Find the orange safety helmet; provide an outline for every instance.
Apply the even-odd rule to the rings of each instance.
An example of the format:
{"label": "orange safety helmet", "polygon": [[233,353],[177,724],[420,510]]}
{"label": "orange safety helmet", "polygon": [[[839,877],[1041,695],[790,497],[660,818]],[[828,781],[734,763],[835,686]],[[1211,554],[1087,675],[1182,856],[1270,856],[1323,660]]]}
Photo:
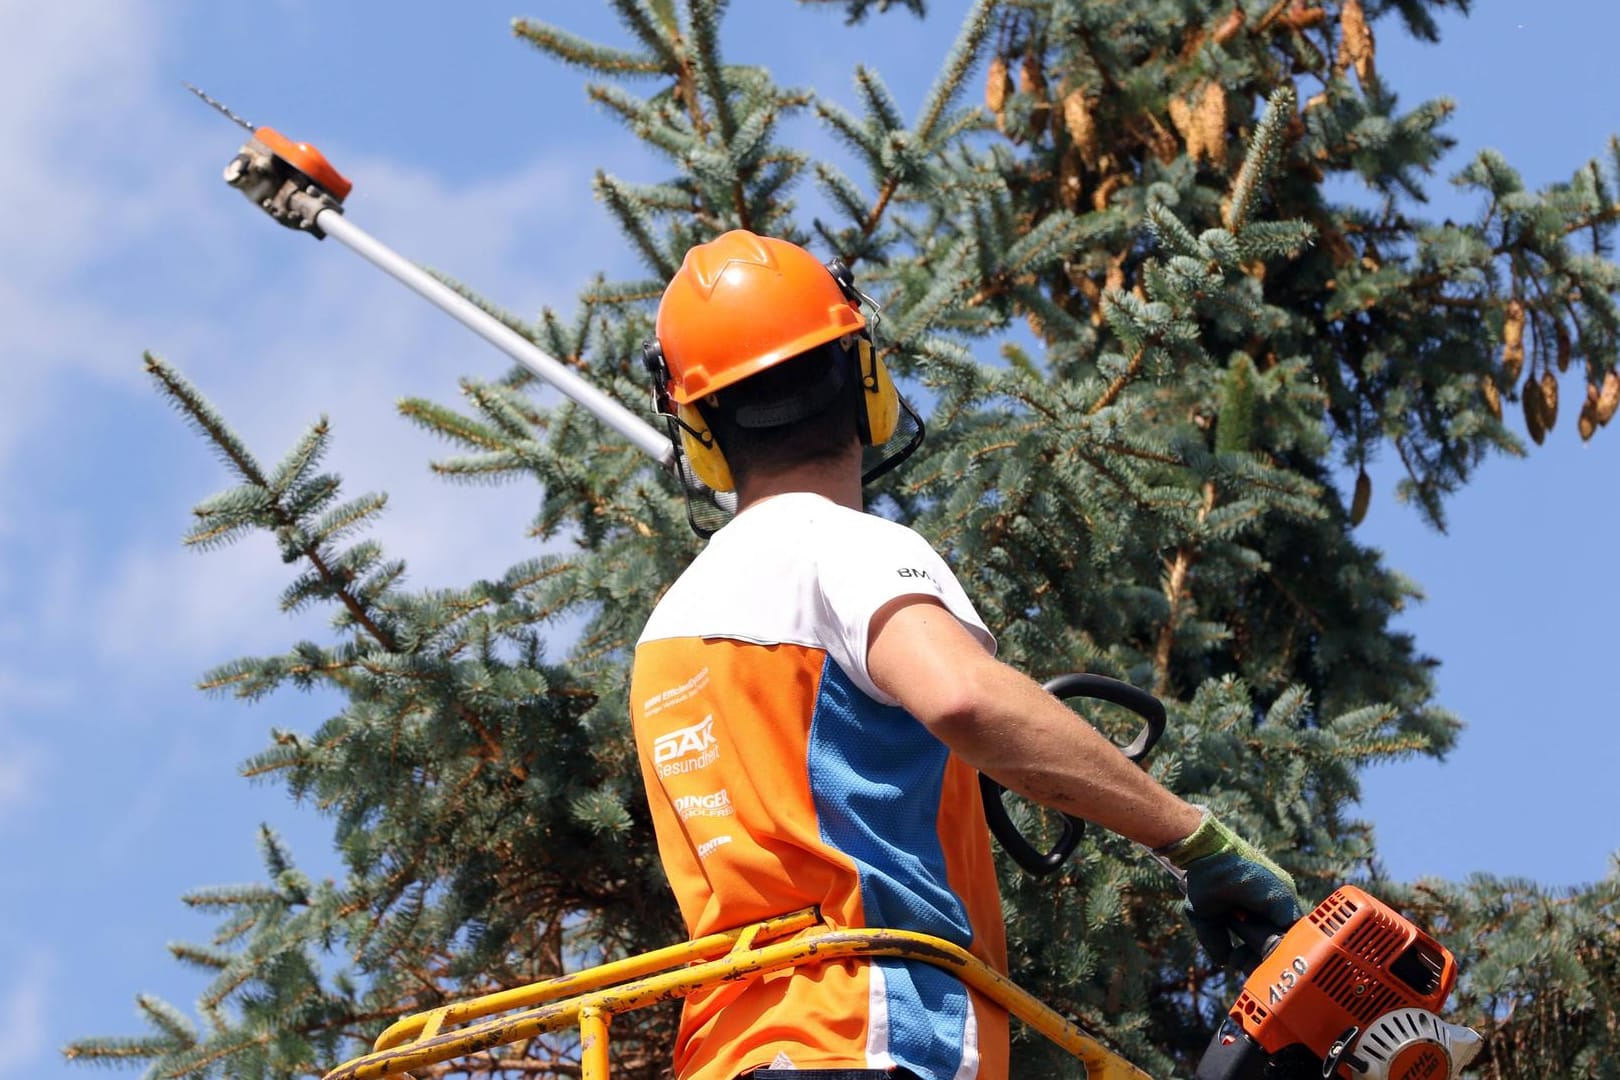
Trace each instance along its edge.
{"label": "orange safety helmet", "polygon": [[863,444],[879,445],[895,433],[901,408],[898,393],[872,346],[867,320],[860,310],[861,296],[841,260],[825,265],[798,244],[738,229],[691,248],[662,296],[655,323],[656,340],[647,344],[645,352],[659,409],[674,418],[682,449],[698,478],[715,491],[733,490],[731,473],[696,403],[725,388],[820,346],[846,338],[854,350],[864,399],[857,418]]}
{"label": "orange safety helmet", "polygon": [[735,229],[689,250],[681,267],[664,292],[657,314],[655,331],[669,371],[671,397],[676,404],[686,405],[821,344],[864,330],[867,321],[828,270],[808,250],[786,241]]}

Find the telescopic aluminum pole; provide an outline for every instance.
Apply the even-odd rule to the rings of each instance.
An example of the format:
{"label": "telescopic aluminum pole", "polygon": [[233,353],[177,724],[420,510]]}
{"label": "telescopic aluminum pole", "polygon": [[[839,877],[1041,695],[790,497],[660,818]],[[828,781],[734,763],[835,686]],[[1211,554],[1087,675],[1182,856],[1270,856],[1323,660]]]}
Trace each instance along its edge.
{"label": "telescopic aluminum pole", "polygon": [[537,348],[534,344],[354,224],[336,209],[326,208],[316,215],[315,227],[329,237],[335,239],[416,292],[597,417],[601,421],[663,465],[674,457],[670,439],[564,364]]}

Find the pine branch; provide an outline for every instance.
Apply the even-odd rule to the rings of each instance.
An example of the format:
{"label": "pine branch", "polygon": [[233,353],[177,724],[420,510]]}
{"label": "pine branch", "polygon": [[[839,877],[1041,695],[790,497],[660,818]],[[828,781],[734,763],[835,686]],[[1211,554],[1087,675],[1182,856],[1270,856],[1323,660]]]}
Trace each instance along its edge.
{"label": "pine branch", "polygon": [[[424,429],[466,446],[484,450],[493,450],[506,446],[506,441],[501,432],[489,425],[481,423],[453,409],[425,399],[417,398],[405,398],[397,404],[399,414]],[[462,392],[470,396],[476,383],[462,382]]]}
{"label": "pine branch", "polygon": [[1225,228],[1238,234],[1249,220],[1264,184],[1280,158],[1288,120],[1294,115],[1296,99],[1291,85],[1284,84],[1269,95],[1267,107],[1256,130],[1248,153],[1229,193],[1229,207],[1224,217]]}
{"label": "pine branch", "polygon": [[259,465],[214,408],[189,381],[162,359],[149,352],[144,354],[145,369],[158,383],[161,390],[192,427],[203,434],[225,461],[246,483],[263,488],[269,487]]}
{"label": "pine branch", "polygon": [[898,106],[879,75],[865,65],[857,65],[855,72],[855,86],[866,107],[869,128],[875,133],[889,134],[904,130],[906,126]]}
{"label": "pine branch", "polygon": [[273,495],[279,498],[292,486],[303,482],[324,456],[329,440],[329,423],[324,415],[308,428],[295,446],[277,466],[264,486]]}
{"label": "pine branch", "polygon": [[671,65],[669,58],[656,52],[651,56],[598,45],[549,24],[517,17],[511,25],[514,36],[567,63],[594,71],[620,76],[658,75],[667,73]]}
{"label": "pine branch", "polygon": [[733,111],[719,52],[719,24],[722,6],[719,0],[688,0],[687,9],[695,48],[694,52],[698,76],[714,109],[722,142],[730,144],[737,132],[737,121]]}
{"label": "pine branch", "polygon": [[663,63],[665,73],[673,74],[682,67],[682,62],[669,40],[677,28],[670,25],[658,26],[659,19],[646,8],[643,0],[608,0],[625,25]]}
{"label": "pine branch", "polygon": [[[925,97],[914,131],[921,144],[930,145],[941,132],[941,120],[950,104],[961,91],[963,81],[976,64],[989,37],[992,15],[998,7],[998,0],[976,0],[951,47]],[[943,129],[948,132],[951,126],[947,124]]]}
{"label": "pine branch", "polygon": [[627,191],[616,179],[598,170],[593,185],[594,189],[635,244],[654,273],[665,280],[672,278],[677,270],[653,238],[649,221],[631,192]]}
{"label": "pine branch", "polygon": [[1125,368],[1112,380],[1104,391],[1087,409],[1088,415],[1093,415],[1115,404],[1125,389],[1140,376],[1144,359],[1150,350],[1162,343],[1155,337],[1149,335],[1135,350]]}
{"label": "pine branch", "polygon": [[196,1029],[187,1018],[165,1000],[149,995],[137,995],[136,1001],[141,1012],[167,1037],[171,1045],[183,1047],[195,1044],[197,1037]]}

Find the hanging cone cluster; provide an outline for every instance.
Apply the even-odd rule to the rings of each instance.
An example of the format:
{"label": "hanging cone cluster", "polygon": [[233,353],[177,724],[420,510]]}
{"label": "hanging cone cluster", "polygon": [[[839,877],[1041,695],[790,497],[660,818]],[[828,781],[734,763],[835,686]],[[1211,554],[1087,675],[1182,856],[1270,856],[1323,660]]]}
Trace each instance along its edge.
{"label": "hanging cone cluster", "polygon": [[1596,408],[1596,416],[1600,425],[1607,425],[1613,417],[1620,403],[1620,373],[1612,370],[1606,374],[1601,387]]}
{"label": "hanging cone cluster", "polygon": [[1099,138],[1091,103],[1082,90],[1076,89],[1067,94],[1063,102],[1063,118],[1065,127],[1084,164],[1089,168],[1095,168],[1098,156]]}
{"label": "hanging cone cluster", "polygon": [[1557,379],[1553,372],[1549,370],[1544,370],[1540,379],[1540,383],[1543,413],[1543,417],[1547,430],[1552,430],[1556,423],[1558,413],[1559,395]]}
{"label": "hanging cone cluster", "polygon": [[1503,417],[1500,392],[1493,376],[1488,373],[1481,377],[1481,389],[1487,408],[1496,420],[1500,421]]}
{"label": "hanging cone cluster", "polygon": [[1548,428],[1546,406],[1541,382],[1533,374],[1526,378],[1521,394],[1523,413],[1527,431],[1534,442],[1538,445],[1543,444]]}
{"label": "hanging cone cluster", "polygon": [[1515,297],[1506,306],[1504,321],[1501,363],[1505,382],[1509,385],[1516,383],[1522,370],[1525,356],[1523,339],[1526,317],[1526,309],[1522,301]]}
{"label": "hanging cone cluster", "polygon": [[1369,508],[1372,491],[1370,478],[1363,468],[1359,473],[1355,484],[1350,512],[1350,521],[1353,526],[1358,525],[1364,520]]}
{"label": "hanging cone cluster", "polygon": [[1031,111],[1031,126],[1037,130],[1043,129],[1050,122],[1051,108],[1047,84],[1039,57],[1035,54],[1026,54],[1019,65],[1018,88],[1020,92],[1030,96],[1034,102]]}
{"label": "hanging cone cluster", "polygon": [[1584,442],[1590,440],[1598,426],[1597,415],[1597,408],[1599,397],[1598,389],[1589,383],[1586,387],[1586,394],[1582,409],[1578,417],[1577,426],[1580,438]]}
{"label": "hanging cone cluster", "polygon": [[1172,124],[1185,141],[1188,155],[1196,162],[1207,161],[1218,165],[1224,163],[1226,155],[1227,101],[1225,89],[1218,81],[1208,80],[1193,95],[1171,98],[1168,110]]}
{"label": "hanging cone cluster", "polygon": [[1188,144],[1189,154],[1196,156],[1193,146],[1195,135],[1192,114],[1193,110],[1186,97],[1176,96],[1171,98],[1168,104],[1168,113],[1173,126]]}
{"label": "hanging cone cluster", "polygon": [[1374,61],[1375,46],[1372,31],[1368,23],[1361,0],[1345,0],[1340,16],[1341,42],[1334,66],[1335,73],[1341,74],[1352,66],[1363,87],[1375,76]]}
{"label": "hanging cone cluster", "polygon": [[1009,67],[1005,57],[998,55],[991,58],[988,66],[985,91],[985,105],[995,118],[997,129],[1005,131],[1005,109],[1006,101],[1013,91]]}
{"label": "hanging cone cluster", "polygon": [[1083,195],[1083,159],[1079,150],[1072,148],[1069,152],[1064,154],[1060,162],[1060,197],[1065,207],[1071,211],[1077,209]]}

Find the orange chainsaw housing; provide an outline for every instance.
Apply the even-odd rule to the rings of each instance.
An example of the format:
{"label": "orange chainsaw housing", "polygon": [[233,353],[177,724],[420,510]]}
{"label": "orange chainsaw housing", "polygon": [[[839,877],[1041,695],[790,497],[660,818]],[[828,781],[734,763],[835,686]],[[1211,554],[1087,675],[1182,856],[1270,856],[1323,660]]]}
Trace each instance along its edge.
{"label": "orange chainsaw housing", "polygon": [[345,199],[352,189],[352,182],[337,171],[320,151],[307,143],[295,142],[270,127],[258,127],[253,134],[267,147],[305,175],[340,202]]}
{"label": "orange chainsaw housing", "polygon": [[[1353,1027],[1364,1031],[1378,1018],[1399,1008],[1419,1008],[1438,1014],[1457,979],[1455,960],[1445,948],[1390,907],[1357,887],[1345,884],[1290,929],[1248,977],[1218,1040],[1236,1041],[1239,1027],[1268,1059],[1299,1046],[1320,1062],[1328,1057],[1334,1044]],[[1342,1064],[1333,1073],[1347,1079],[1353,1074]]]}

